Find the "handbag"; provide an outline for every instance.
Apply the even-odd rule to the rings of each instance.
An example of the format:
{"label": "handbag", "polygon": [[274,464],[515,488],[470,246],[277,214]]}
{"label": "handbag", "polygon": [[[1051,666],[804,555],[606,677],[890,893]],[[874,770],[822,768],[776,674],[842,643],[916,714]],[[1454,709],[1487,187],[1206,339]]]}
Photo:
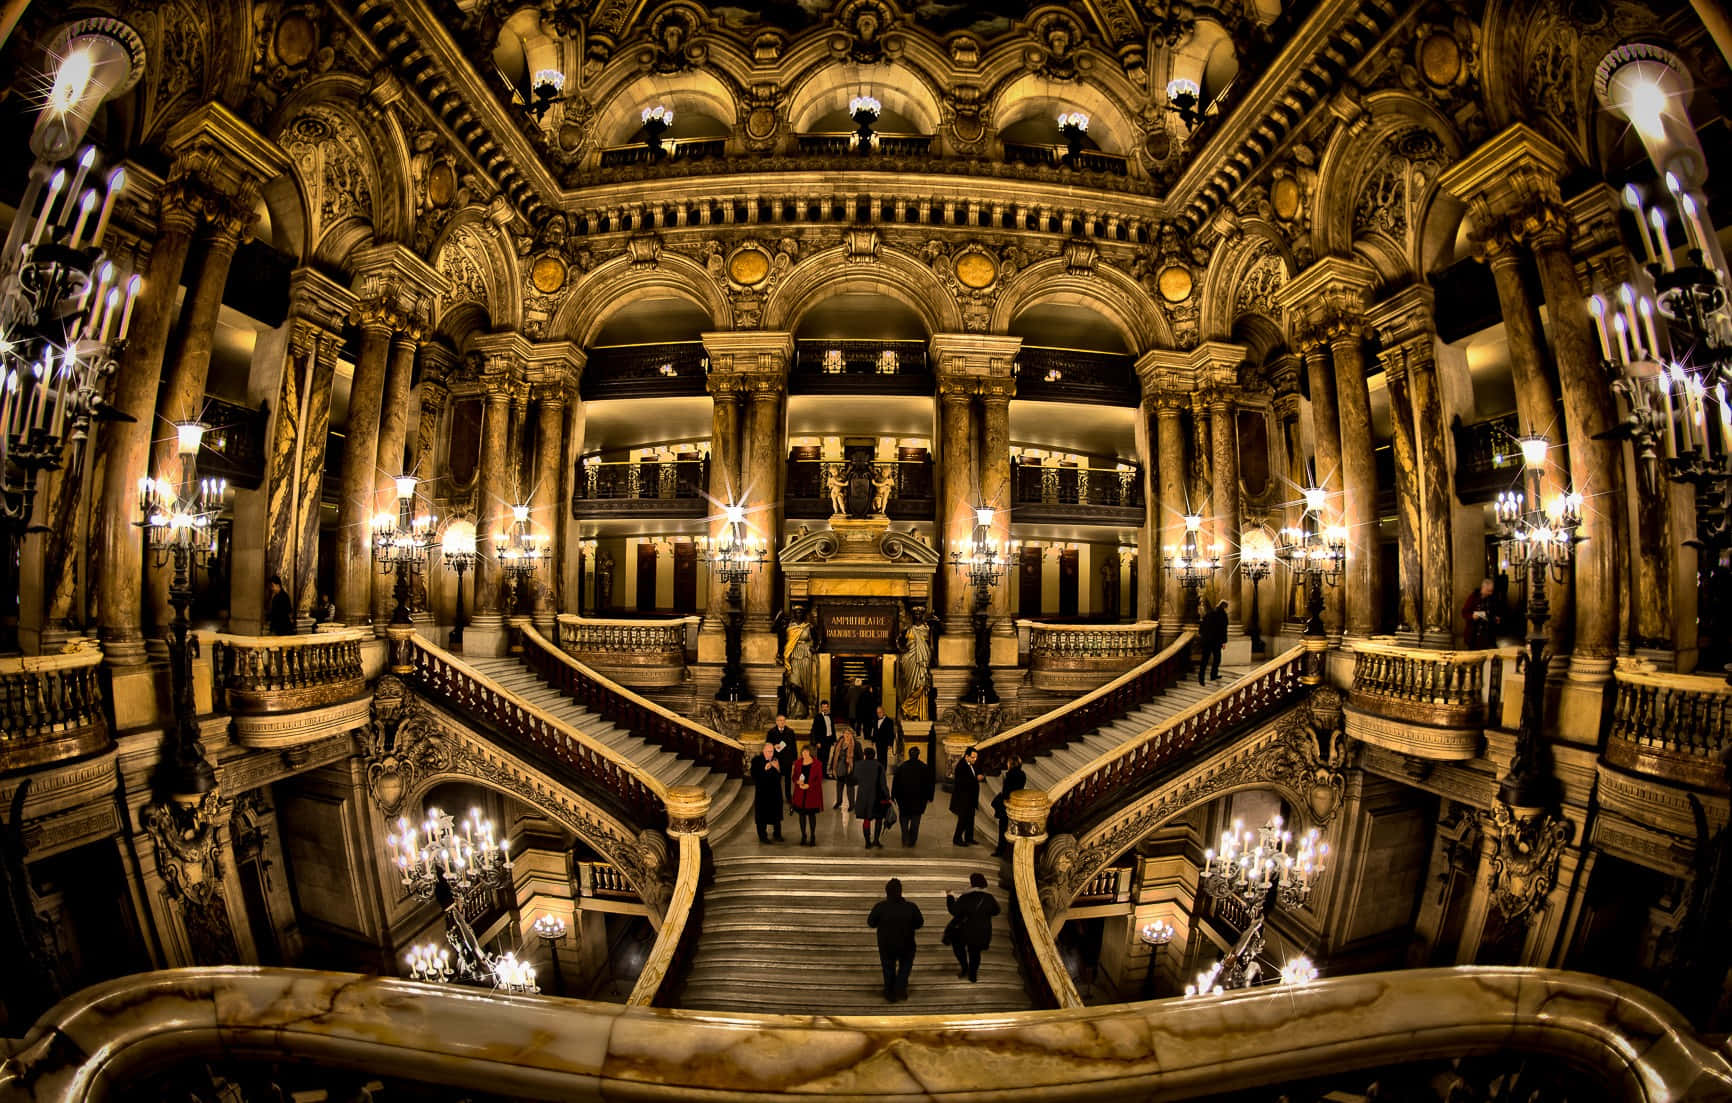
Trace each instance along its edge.
{"label": "handbag", "polygon": [[[951,918],[944,929],[941,939],[943,945],[950,946],[960,941],[965,917],[958,915]],[[970,919],[979,912],[980,907],[978,901],[970,915]]]}
{"label": "handbag", "polygon": [[896,826],[897,820],[896,810],[894,805],[890,800],[885,800],[880,804],[882,824],[886,828],[890,828]]}

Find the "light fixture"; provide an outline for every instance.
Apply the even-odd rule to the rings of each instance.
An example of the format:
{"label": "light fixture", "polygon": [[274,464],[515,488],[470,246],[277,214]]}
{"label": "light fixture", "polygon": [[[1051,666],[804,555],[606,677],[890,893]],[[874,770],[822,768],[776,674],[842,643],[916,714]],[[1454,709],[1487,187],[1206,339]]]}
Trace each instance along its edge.
{"label": "light fixture", "polygon": [[737,503],[723,505],[723,529],[703,552],[704,562],[727,587],[727,608],[725,622],[725,660],[721,683],[716,694],[716,700],[738,701],[748,699],[750,695],[745,678],[741,652],[741,636],[743,624],[742,587],[755,571],[767,562],[768,550],[765,541],[747,528],[745,508]]}
{"label": "light fixture", "polygon": [[531,79],[531,96],[527,106],[538,122],[542,121],[552,106],[560,100],[566,81],[565,73],[556,68],[543,68],[534,72]]}
{"label": "light fixture", "polygon": [[1259,524],[1244,530],[1240,536],[1240,567],[1243,574],[1252,584],[1249,633],[1254,654],[1264,651],[1264,642],[1261,636],[1259,602],[1260,583],[1271,574],[1276,552],[1273,539],[1267,529]]}
{"label": "light fixture", "polygon": [[453,974],[450,962],[450,951],[431,943],[415,945],[406,955],[405,959],[412,979],[430,983],[447,983]]}
{"label": "light fixture", "polygon": [[851,138],[851,145],[862,154],[868,154],[878,144],[879,138],[872,128],[882,114],[882,105],[874,96],[863,95],[852,98],[849,105],[849,114],[858,129]]}
{"label": "light fixture", "polygon": [[1319,978],[1319,970],[1309,957],[1300,955],[1291,959],[1281,968],[1279,976],[1280,983],[1300,987],[1307,986]]}
{"label": "light fixture", "polygon": [[[529,505],[517,504],[510,507],[511,520],[508,529],[495,536],[495,554],[510,591],[504,606],[510,615],[520,617],[528,615],[525,607],[530,588],[529,583],[546,558],[547,553],[542,541],[531,529]],[[521,646],[514,636],[512,650]]]}
{"label": "light fixture", "polygon": [[674,113],[672,109],[658,103],[643,109],[641,115],[642,124],[646,135],[646,143],[653,159],[658,159],[666,153],[662,137],[672,125],[674,118]]}
{"label": "light fixture", "polygon": [[658,368],[658,373],[664,377],[671,378],[677,376],[677,370],[672,361],[667,361],[660,364]]}
{"label": "light fixture", "polygon": [[839,348],[831,348],[824,351],[822,358],[821,371],[825,374],[839,375],[845,371],[845,360],[843,351]]}
{"label": "light fixture", "polygon": [[1200,121],[1201,116],[1199,110],[1201,88],[1195,80],[1180,77],[1170,80],[1166,87],[1166,92],[1169,108],[1176,113],[1189,130],[1194,130]]}
{"label": "light fixture", "polygon": [[899,354],[894,350],[886,349],[879,353],[876,363],[878,375],[895,375],[899,369]]}
{"label": "light fixture", "polygon": [[974,663],[969,683],[960,700],[974,704],[994,704],[999,700],[993,681],[990,662],[989,618],[988,613],[992,591],[1010,565],[1012,556],[1000,546],[991,529],[997,513],[990,507],[981,506],[975,509],[975,526],[970,540],[958,540],[950,555],[953,569],[967,577],[974,590],[973,620],[974,642]]}
{"label": "light fixture", "polygon": [[1145,975],[1142,994],[1146,999],[1154,994],[1154,981],[1158,959],[1161,949],[1172,942],[1176,932],[1174,926],[1166,920],[1158,918],[1143,925],[1138,931],[1139,939],[1150,948],[1149,964]]}
{"label": "light fixture", "polygon": [[390,623],[398,628],[411,625],[410,605],[413,600],[411,578],[422,570],[430,552],[442,539],[436,535],[436,521],[432,515],[415,513],[415,493],[418,481],[409,475],[393,478],[397,501],[397,513],[383,511],[373,517],[371,525],[373,537],[372,553],[375,564],[382,574],[394,575],[394,594],[395,606]]}
{"label": "light fixture", "polygon": [[[65,159],[82,140],[99,106],[129,91],[143,75],[147,54],[141,37],[127,24],[108,16],[95,16],[78,20],[61,31],[49,49],[60,61],[30,140],[30,147],[40,166]],[[21,212],[31,206],[30,195],[19,208]]]}
{"label": "light fixture", "polygon": [[1341,525],[1323,525],[1323,509],[1327,502],[1327,493],[1323,488],[1312,487],[1302,490],[1304,509],[1298,525],[1282,529],[1275,542],[1274,555],[1286,564],[1306,590],[1306,622],[1303,634],[1307,654],[1307,667],[1302,679],[1306,684],[1320,684],[1322,676],[1322,665],[1327,643],[1323,616],[1323,588],[1325,584],[1332,587],[1339,583],[1346,553],[1347,530]]}
{"label": "light fixture", "polygon": [[1079,112],[1061,112],[1057,119],[1060,134],[1066,145],[1065,163],[1073,168],[1078,167],[1082,146],[1089,124],[1089,115]]}
{"label": "light fixture", "polygon": [[1205,550],[1200,544],[1202,517],[1197,514],[1189,514],[1184,517],[1185,532],[1180,545],[1168,545],[1165,551],[1165,569],[1175,574],[1182,587],[1185,601],[1180,614],[1185,623],[1198,614],[1198,602],[1203,585],[1212,578],[1221,565],[1221,549],[1218,543]]}
{"label": "light fixture", "polygon": [[1233,901],[1244,910],[1248,922],[1234,946],[1187,991],[1187,995],[1208,994],[1254,985],[1263,972],[1257,958],[1265,946],[1264,929],[1270,908],[1298,909],[1307,903],[1317,878],[1323,873],[1329,848],[1315,828],[1295,840],[1278,815],[1254,832],[1244,828],[1242,821],[1235,820],[1231,829],[1222,833],[1218,850],[1205,850],[1205,864],[1201,874],[1201,888],[1216,900]]}
{"label": "light fixture", "polygon": [[461,824],[437,807],[431,807],[419,829],[401,817],[386,841],[404,888],[419,899],[437,901],[445,917],[447,938],[455,955],[454,963],[442,951],[435,955],[431,946],[418,947],[410,956],[410,971],[442,973],[441,981],[455,975],[475,984],[492,983],[499,986],[497,967],[513,955],[497,956],[483,949],[465,917],[473,893],[494,894],[510,880],[511,863],[507,840],[495,839],[493,825],[474,808]]}

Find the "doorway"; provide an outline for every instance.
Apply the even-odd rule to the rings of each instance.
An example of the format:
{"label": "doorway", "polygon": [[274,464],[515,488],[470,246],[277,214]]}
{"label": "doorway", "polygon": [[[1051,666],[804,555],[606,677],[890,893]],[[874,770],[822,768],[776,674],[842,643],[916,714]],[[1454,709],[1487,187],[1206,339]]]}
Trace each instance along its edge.
{"label": "doorway", "polygon": [[[851,724],[861,736],[869,731],[874,708],[883,702],[882,656],[872,654],[837,654],[830,654],[830,676],[829,698],[832,702],[832,713],[839,721]],[[855,678],[863,680],[864,690],[854,690]]]}

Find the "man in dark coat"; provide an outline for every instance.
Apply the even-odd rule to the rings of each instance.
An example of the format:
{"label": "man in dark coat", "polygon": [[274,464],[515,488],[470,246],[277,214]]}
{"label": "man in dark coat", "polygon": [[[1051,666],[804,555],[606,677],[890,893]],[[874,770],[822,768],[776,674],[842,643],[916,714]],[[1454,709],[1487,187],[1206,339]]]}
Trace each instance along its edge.
{"label": "man in dark coat", "polygon": [[1207,680],[1219,680],[1221,659],[1228,632],[1229,621],[1227,611],[1227,602],[1223,600],[1203,615],[1199,627],[1198,638],[1201,649],[1198,669],[1199,685],[1205,685]]}
{"label": "man in dark coat", "polygon": [[875,728],[876,712],[880,702],[877,692],[871,684],[862,679],[858,679],[859,691],[854,708],[853,719],[857,732],[871,742]]}
{"label": "man in dark coat", "polygon": [[866,848],[882,847],[881,838],[883,810],[891,803],[888,780],[883,763],[876,758],[876,749],[868,745],[863,752],[863,757],[856,762],[851,775],[855,788],[854,811],[860,817]]}
{"label": "man in dark coat", "polygon": [[903,847],[917,844],[920,817],[935,793],[934,775],[930,765],[921,760],[918,747],[909,747],[906,758],[896,769],[892,786],[892,795],[898,811]]}
{"label": "man in dark coat", "polygon": [[877,930],[877,942],[884,982],[884,997],[891,1002],[907,998],[907,985],[916,949],[915,932],[923,926],[923,917],[917,905],[904,899],[900,880],[892,877],[885,886],[885,899],[874,905],[867,919],[867,924]]}
{"label": "man in dark coat", "polygon": [[295,634],[295,617],[293,603],[285,589],[280,575],[274,574],[269,579],[267,584],[268,598],[268,616],[269,634],[278,636]]}
{"label": "man in dark coat", "polygon": [[792,782],[793,766],[797,758],[797,735],[788,725],[786,715],[779,712],[775,718],[775,724],[766,732],[766,741],[774,746],[776,759],[778,763],[784,788],[784,797],[791,805],[792,799]]}
{"label": "man in dark coat", "polygon": [[[760,843],[778,842],[782,840],[781,823],[785,801],[782,767],[777,758],[774,744],[767,741],[763,744],[762,754],[751,761],[751,776],[754,787],[754,819]],[[773,828],[773,841],[768,833]]]}
{"label": "man in dark coat", "polygon": [[987,891],[988,880],[981,872],[970,874],[970,891],[959,897],[947,892],[947,909],[954,918],[950,928],[952,949],[959,963],[958,977],[977,983],[982,952],[991,944],[992,918],[1000,912],[999,904]]}
{"label": "man in dark coat", "polygon": [[879,760],[885,764],[887,769],[897,740],[897,732],[895,720],[886,716],[883,708],[879,706],[874,708],[874,717],[870,740],[877,747]]}
{"label": "man in dark coat", "polygon": [[808,738],[813,748],[814,757],[819,763],[828,764],[831,751],[837,739],[835,720],[831,714],[831,706],[829,700],[823,700],[814,718]]}
{"label": "man in dark coat", "polygon": [[1012,755],[999,791],[992,801],[992,806],[995,812],[998,826],[998,839],[994,853],[994,857],[1004,857],[1008,852],[1008,797],[1012,793],[1027,786],[1026,773],[1023,769],[1020,757]]}
{"label": "man in dark coat", "polygon": [[952,843],[957,846],[970,846],[974,844],[974,820],[978,804],[980,783],[976,765],[978,754],[974,748],[969,748],[954,769],[949,809],[956,817],[956,824]]}

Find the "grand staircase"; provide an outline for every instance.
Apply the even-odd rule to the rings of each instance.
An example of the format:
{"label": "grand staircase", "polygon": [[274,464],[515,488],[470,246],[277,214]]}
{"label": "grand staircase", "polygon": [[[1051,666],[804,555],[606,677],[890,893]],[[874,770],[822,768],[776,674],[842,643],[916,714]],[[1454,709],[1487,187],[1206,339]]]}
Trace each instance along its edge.
{"label": "grand staircase", "polygon": [[628,758],[645,776],[652,776],[665,786],[692,785],[706,789],[712,800],[709,816],[712,833],[720,836],[750,814],[751,794],[742,782],[663,749],[620,728],[568,698],[542,680],[517,657],[485,658],[466,658],[467,664],[516,696],[553,715]]}
{"label": "grand staircase", "polygon": [[[1150,702],[1133,710],[1118,721],[1098,728],[1058,749],[1023,763],[1028,787],[1048,790],[1063,778],[1151,728],[1229,687],[1253,668],[1222,666],[1219,679],[1204,686],[1197,684],[1194,675],[1180,680]],[[1001,789],[1003,779],[1001,774],[984,779],[976,821],[976,838],[997,841],[996,817],[991,804]],[[940,801],[948,799],[940,793]]]}

